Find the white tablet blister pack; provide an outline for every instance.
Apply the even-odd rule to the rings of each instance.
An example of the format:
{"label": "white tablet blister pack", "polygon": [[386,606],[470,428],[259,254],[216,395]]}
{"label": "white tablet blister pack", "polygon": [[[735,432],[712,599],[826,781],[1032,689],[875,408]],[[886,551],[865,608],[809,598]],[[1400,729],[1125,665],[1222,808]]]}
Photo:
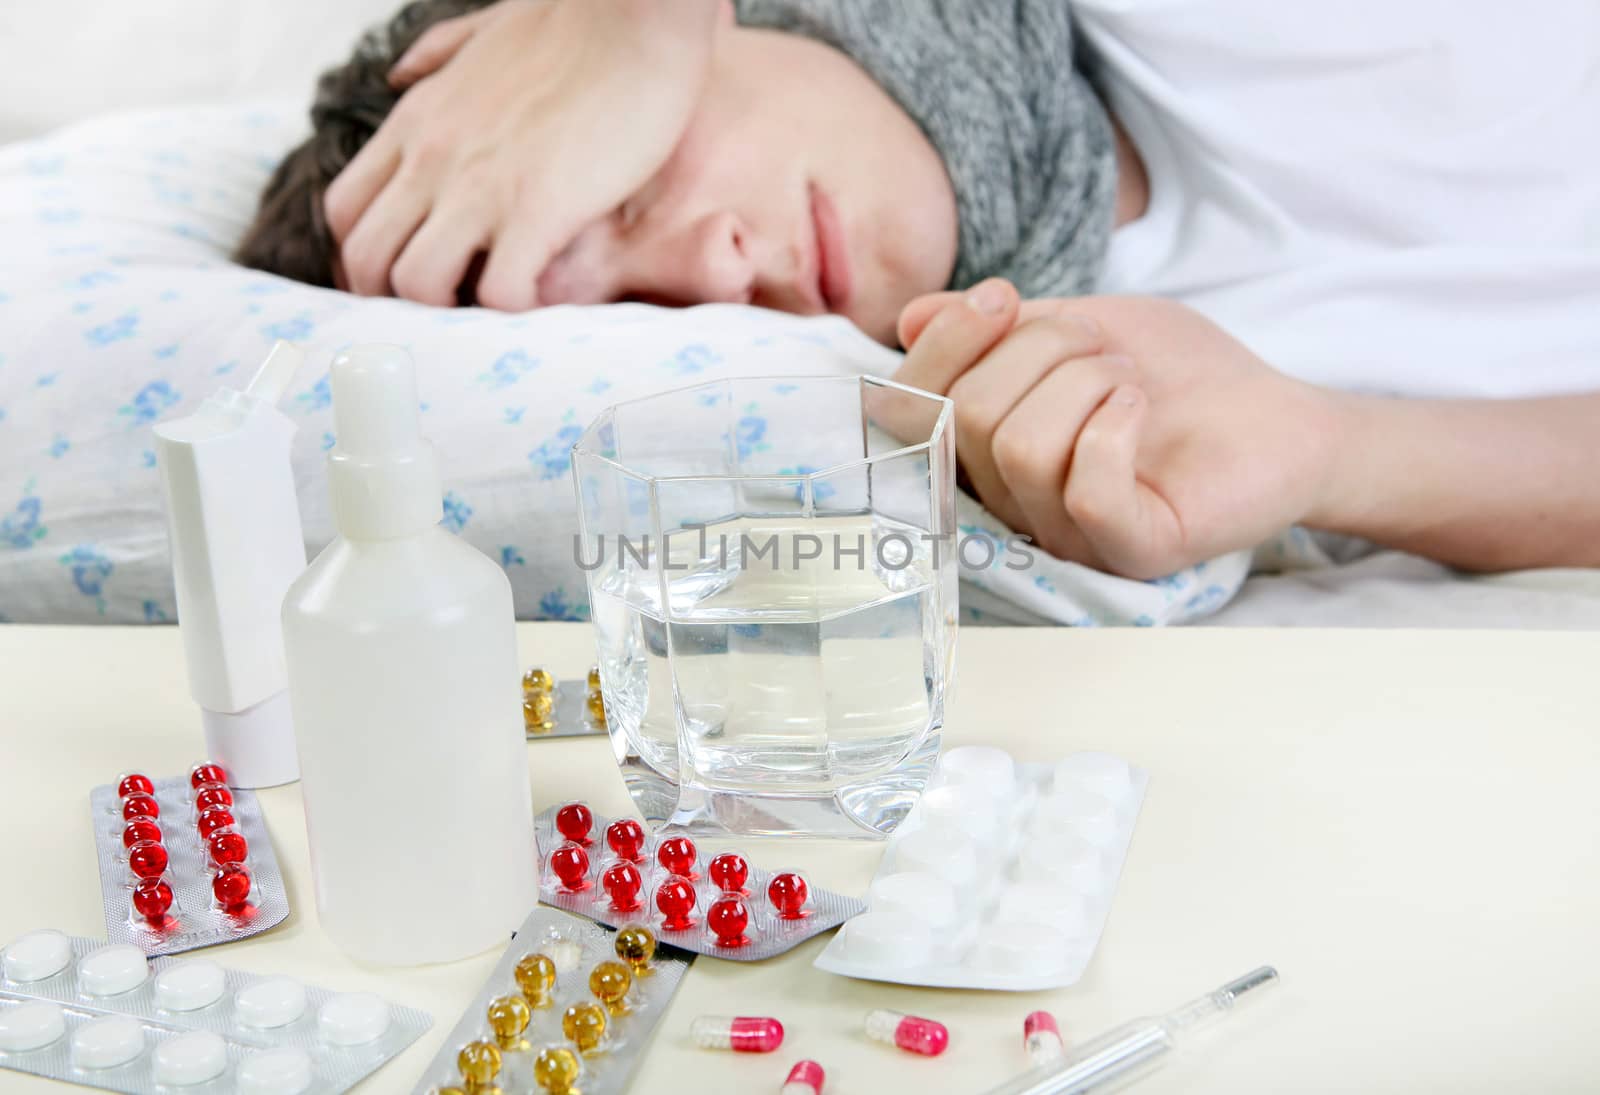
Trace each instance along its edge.
{"label": "white tablet blister pack", "polygon": [[945,753],[925,793],[893,836],[867,896],[868,911],[848,921],[814,963],[817,968],[852,977],[917,985],[1004,990],[1034,990],[1067,986],[1081,978],[1098,942],[1129,847],[1148,780],[1146,773],[1107,753],[1078,753],[1052,765],[1016,763],[1006,751],[971,745]]}
{"label": "white tablet blister pack", "polygon": [[337,993],[282,976],[263,976],[225,969],[206,959],[147,958],[140,948],[42,930],[15,939],[0,952],[0,1067],[86,1086],[140,1095],[174,1091],[247,1095],[325,1095],[345,1091],[407,1047],[431,1025],[431,1015],[395,1005],[369,993]]}
{"label": "white tablet blister pack", "polygon": [[418,1091],[462,1091],[508,1095],[618,1095],[625,1092],[654,1031],[694,956],[679,949],[657,943],[651,930],[637,923],[615,931],[553,908],[536,907],[516,933],[486,982],[424,1072]]}

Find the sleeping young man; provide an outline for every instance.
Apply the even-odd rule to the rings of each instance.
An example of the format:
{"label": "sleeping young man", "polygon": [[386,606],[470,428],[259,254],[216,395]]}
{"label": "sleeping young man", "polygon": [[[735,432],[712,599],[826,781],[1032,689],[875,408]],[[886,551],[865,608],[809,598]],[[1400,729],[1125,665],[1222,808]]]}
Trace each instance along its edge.
{"label": "sleeping young man", "polygon": [[1152,10],[1114,0],[748,0],[733,7],[708,0],[421,0],[318,84],[311,137],[279,166],[238,257],[251,266],[358,293],[517,311],[551,304],[743,302],[803,314],[836,312],[907,354],[895,379],[953,397],[964,480],[993,513],[1055,555],[1130,577],[1153,577],[1265,539],[1291,524],[1342,532],[1474,570],[1600,565],[1600,158],[1587,135],[1600,111],[1600,82],[1586,44],[1600,37],[1600,10],[1577,0],[1521,10],[1515,37],[1488,5],[1281,5],[1268,0],[1180,0]]}

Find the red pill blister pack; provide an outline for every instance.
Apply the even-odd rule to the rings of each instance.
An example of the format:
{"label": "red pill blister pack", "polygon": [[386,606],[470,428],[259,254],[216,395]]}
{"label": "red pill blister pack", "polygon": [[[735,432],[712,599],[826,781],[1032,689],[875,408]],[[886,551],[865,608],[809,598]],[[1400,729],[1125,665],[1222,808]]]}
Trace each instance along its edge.
{"label": "red pill blister pack", "polygon": [[254,792],[229,787],[222,767],[201,763],[184,776],[154,780],[135,772],[91,790],[90,803],[108,937],[112,943],[130,943],[151,956],[172,954],[249,937],[282,922],[290,911],[283,880]]}
{"label": "red pill blister pack", "polygon": [[754,867],[739,853],[701,849],[690,836],[649,833],[633,818],[610,819],[593,814],[584,803],[572,802],[547,810],[536,819],[537,842],[542,854],[541,901],[610,926],[646,922],[664,943],[698,953],[745,962],[773,957],[863,911],[861,901],[815,887],[798,871],[769,871]]}

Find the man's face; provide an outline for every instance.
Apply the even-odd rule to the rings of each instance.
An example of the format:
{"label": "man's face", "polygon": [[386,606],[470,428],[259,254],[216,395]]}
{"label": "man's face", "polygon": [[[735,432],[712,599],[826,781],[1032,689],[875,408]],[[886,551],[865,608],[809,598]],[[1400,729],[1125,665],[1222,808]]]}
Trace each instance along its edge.
{"label": "man's face", "polygon": [[684,137],[661,171],[611,215],[588,225],[539,277],[538,298],[542,304],[595,303],[632,299],[675,305],[736,301],[801,314],[840,313],[880,341],[893,343],[897,313],[913,297],[945,287],[954,264],[957,224],[954,196],[941,159],[913,121],[852,60],[826,46],[798,36],[727,25],[719,28],[708,84]]}

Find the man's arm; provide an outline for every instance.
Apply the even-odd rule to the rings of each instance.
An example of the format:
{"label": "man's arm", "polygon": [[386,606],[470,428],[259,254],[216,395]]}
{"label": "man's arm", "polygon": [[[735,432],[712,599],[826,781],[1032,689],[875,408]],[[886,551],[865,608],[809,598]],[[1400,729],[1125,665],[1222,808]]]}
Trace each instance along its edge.
{"label": "man's arm", "polygon": [[1324,496],[1304,521],[1309,526],[1354,535],[1470,570],[1493,571],[1546,566],[1600,566],[1600,392],[1529,400],[1422,400],[1340,395],[1339,440]]}
{"label": "man's arm", "polygon": [[1474,570],[1600,565],[1600,393],[1525,400],[1452,401],[1354,396],[1311,385],[1279,373],[1202,315],[1170,301],[1134,296],[1019,302],[1011,285],[990,280],[967,295],[936,293],[912,303],[901,315],[900,335],[909,352],[896,378],[954,399],[958,458],[986,506],[1056,556],[1137,578],[1152,578],[1232,550],[1250,547],[1297,523],[1349,534]]}

